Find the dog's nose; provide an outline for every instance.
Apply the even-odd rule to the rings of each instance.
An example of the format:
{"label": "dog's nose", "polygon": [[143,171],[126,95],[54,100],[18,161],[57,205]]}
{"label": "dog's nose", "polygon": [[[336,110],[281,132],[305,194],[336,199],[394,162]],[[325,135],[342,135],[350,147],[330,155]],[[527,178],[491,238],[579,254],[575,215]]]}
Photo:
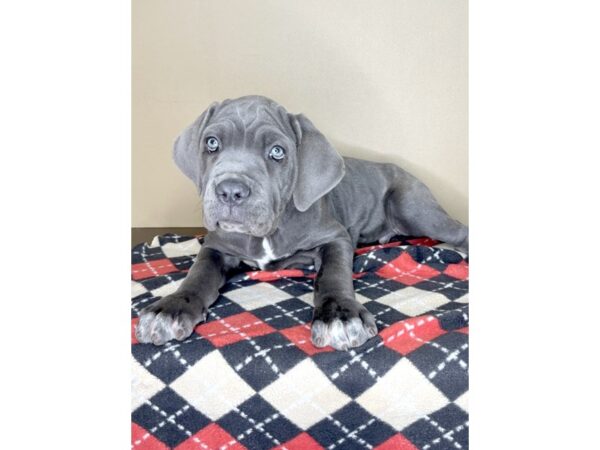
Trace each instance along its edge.
{"label": "dog's nose", "polygon": [[250,194],[250,188],[239,180],[226,179],[219,183],[216,187],[216,193],[218,197],[223,203],[231,205],[241,205]]}

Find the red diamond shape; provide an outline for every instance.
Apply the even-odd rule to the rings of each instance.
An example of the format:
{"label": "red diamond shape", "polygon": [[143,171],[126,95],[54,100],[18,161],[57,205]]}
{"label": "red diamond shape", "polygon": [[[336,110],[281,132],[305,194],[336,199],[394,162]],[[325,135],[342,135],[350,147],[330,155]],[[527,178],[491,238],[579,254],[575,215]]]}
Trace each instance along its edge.
{"label": "red diamond shape", "polygon": [[283,449],[292,450],[321,450],[325,447],[320,446],[312,437],[305,432],[303,432],[291,440],[271,450],[285,450]]}
{"label": "red diamond shape", "polygon": [[218,449],[222,447],[233,450],[244,450],[247,448],[238,442],[228,433],[215,423],[212,423],[195,434],[183,442],[174,449],[179,450],[188,450],[211,449]]}
{"label": "red diamond shape", "polygon": [[131,344],[137,344],[139,343],[135,335],[135,328],[138,322],[139,322],[139,318],[133,318],[131,321]]}
{"label": "red diamond shape", "polygon": [[372,450],[418,450],[418,448],[411,443],[408,439],[401,434],[397,434],[392,437]]}
{"label": "red diamond shape", "polygon": [[401,245],[401,242],[390,242],[390,243],[364,247],[355,250],[355,254],[359,255],[371,252],[380,249],[386,248],[397,247]]}
{"label": "red diamond shape", "polygon": [[282,278],[299,277],[303,277],[305,273],[301,270],[295,269],[284,269],[286,270],[270,271],[259,271],[249,272],[248,275],[249,279],[261,281],[274,281]]}
{"label": "red diamond shape", "polygon": [[177,272],[178,270],[168,258],[149,261],[143,263],[133,264],[131,269],[132,271],[132,280],[138,280],[158,276],[168,273]]}
{"label": "red diamond shape", "polygon": [[169,447],[155,437],[142,427],[137,424],[132,422],[131,425],[131,437],[132,447],[136,449],[143,450],[169,450]]}
{"label": "red diamond shape", "polygon": [[385,346],[398,352],[405,355],[415,350],[424,344],[441,335],[447,333],[439,325],[439,321],[432,316],[421,316],[404,320],[396,323],[384,329],[380,334],[383,340]]}
{"label": "red diamond shape", "polygon": [[457,264],[449,264],[447,268],[442,272],[447,275],[457,279],[464,280],[468,279],[469,271],[469,265],[464,260]]}
{"label": "red diamond shape", "polygon": [[428,246],[430,247],[438,244],[440,242],[427,237],[420,237],[422,238],[417,238],[406,241],[412,245],[417,245]]}
{"label": "red diamond shape", "polygon": [[318,353],[334,351],[333,347],[329,346],[321,348],[317,347],[312,344],[310,326],[302,324],[279,331],[282,334],[304,352],[311,356]]}
{"label": "red diamond shape", "polygon": [[377,271],[377,274],[383,277],[393,279],[402,283],[410,286],[431,278],[440,274],[440,272],[426,265],[415,262],[411,256],[408,253],[404,252],[401,256],[391,261]]}
{"label": "red diamond shape", "polygon": [[204,337],[217,347],[222,347],[243,340],[247,337],[253,337],[265,335],[277,331],[249,312],[244,312],[239,314],[215,321],[201,324],[195,328],[195,332]]}

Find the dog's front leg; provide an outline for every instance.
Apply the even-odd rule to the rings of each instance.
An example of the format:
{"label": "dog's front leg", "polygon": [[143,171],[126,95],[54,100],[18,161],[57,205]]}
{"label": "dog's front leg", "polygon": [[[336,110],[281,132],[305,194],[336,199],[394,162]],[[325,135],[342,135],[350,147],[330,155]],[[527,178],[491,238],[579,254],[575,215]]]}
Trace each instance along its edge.
{"label": "dog's front leg", "polygon": [[349,240],[341,239],[325,244],[321,249],[322,264],[315,281],[315,294],[314,301],[315,307],[312,326],[312,341],[316,347],[323,347],[329,345],[339,350],[346,350],[352,347],[358,347],[377,334],[377,329],[373,315],[355,299],[352,277],[353,247]]}
{"label": "dog's front leg", "polygon": [[220,252],[209,248],[203,247],[199,253],[187,276],[177,290],[172,294],[166,296],[141,311],[139,323],[136,328],[136,336],[139,342],[161,345],[172,339],[182,340],[191,335],[196,324],[205,320],[207,315],[208,307],[218,298],[219,290],[225,282],[227,269],[235,264]]}

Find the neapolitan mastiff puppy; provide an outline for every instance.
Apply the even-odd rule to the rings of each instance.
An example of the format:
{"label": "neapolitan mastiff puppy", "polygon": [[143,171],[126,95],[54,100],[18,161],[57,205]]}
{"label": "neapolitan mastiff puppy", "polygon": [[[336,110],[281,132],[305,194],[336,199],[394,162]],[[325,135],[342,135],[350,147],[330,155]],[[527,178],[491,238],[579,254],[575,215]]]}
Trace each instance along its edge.
{"label": "neapolitan mastiff puppy", "polygon": [[143,310],[136,331],[139,342],[161,345],[172,339],[183,340],[191,334],[196,324],[206,319],[208,308],[216,300],[230,270],[245,262],[265,270],[314,265],[318,272],[314,285],[314,310],[312,326],[312,342],[319,347],[330,345],[340,351],[359,346],[378,333],[374,317],[355,299],[352,277],[353,251],[358,242],[384,242],[399,234],[431,237],[464,249],[468,248],[468,228],[452,218],[442,209],[424,184],[397,166],[341,157],[327,140],[304,115],[292,115],[274,101],[261,96],[249,96],[213,104],[177,138],[174,147],[174,158],[177,165],[194,183],[203,199],[205,225],[209,232],[193,266],[176,292],[161,299]]}

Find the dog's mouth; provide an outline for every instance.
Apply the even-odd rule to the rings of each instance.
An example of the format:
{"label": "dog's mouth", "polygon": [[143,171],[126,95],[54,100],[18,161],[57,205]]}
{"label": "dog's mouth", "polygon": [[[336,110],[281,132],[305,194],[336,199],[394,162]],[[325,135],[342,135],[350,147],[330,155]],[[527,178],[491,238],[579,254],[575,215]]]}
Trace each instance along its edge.
{"label": "dog's mouth", "polygon": [[210,198],[204,202],[204,222],[206,227],[210,230],[214,230],[218,229],[227,232],[240,233],[258,237],[263,236],[272,229],[271,214],[267,206],[263,203],[256,202],[250,205],[241,206],[232,208],[214,200],[214,198]]}
{"label": "dog's mouth", "polygon": [[238,221],[230,220],[220,220],[216,222],[216,226],[228,232],[234,232],[245,233],[249,230],[244,223]]}

